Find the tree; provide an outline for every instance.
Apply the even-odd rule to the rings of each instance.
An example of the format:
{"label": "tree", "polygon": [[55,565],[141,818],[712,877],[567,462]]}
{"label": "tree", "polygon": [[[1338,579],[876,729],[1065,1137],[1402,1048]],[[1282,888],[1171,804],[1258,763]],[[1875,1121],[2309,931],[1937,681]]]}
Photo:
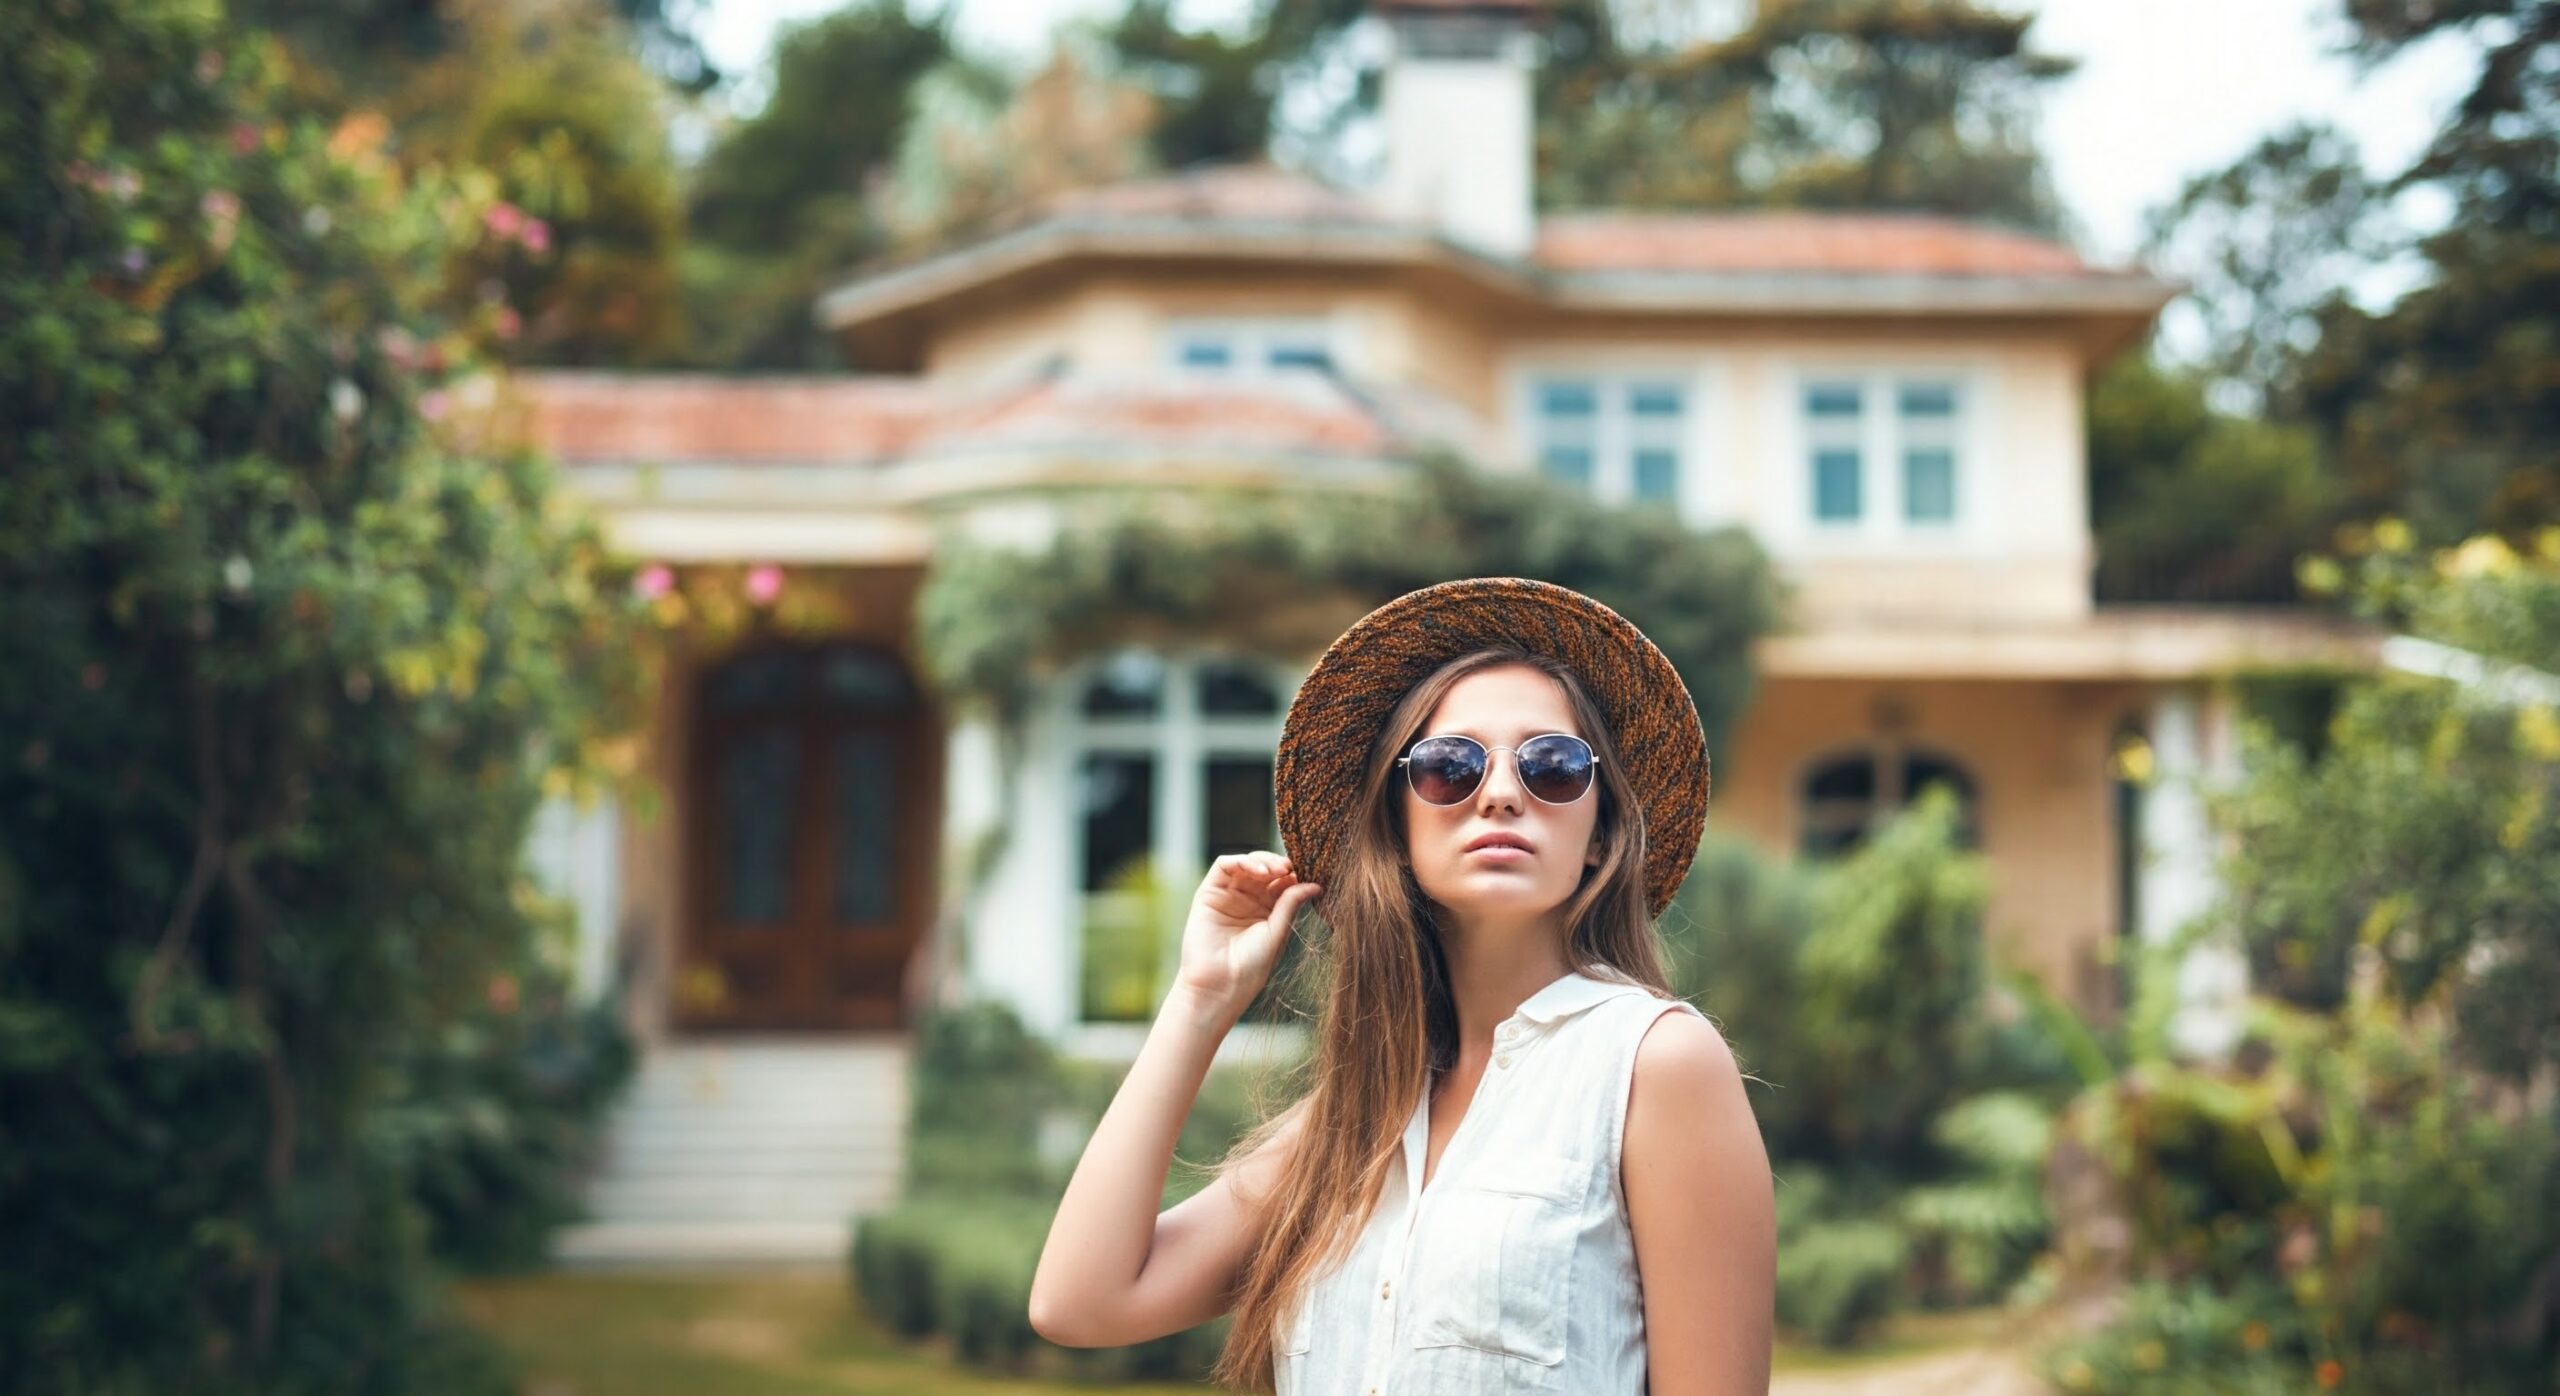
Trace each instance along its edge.
{"label": "tree", "polygon": [[[523,842],[542,796],[594,788],[641,709],[630,583],[592,525],[561,514],[542,463],[518,452],[470,450],[458,432],[481,391],[479,322],[442,313],[442,273],[463,246],[495,237],[470,183],[402,169],[363,134],[289,105],[272,44],[236,38],[212,0],[85,0],[0,13],[0,537],[0,1007],[1,1371],[34,1390],[289,1393],[496,1392],[502,1376],[443,1306],[431,1254],[457,1250],[428,1207],[430,1157],[455,1135],[541,1135],[518,1026],[557,1004],[565,913],[526,883]],[[449,1071],[502,1085],[461,1124]]]}
{"label": "tree", "polygon": [[621,23],[589,0],[553,0],[534,6],[478,4],[466,8],[457,48],[411,78],[404,104],[414,113],[401,126],[403,148],[414,162],[486,171],[497,195],[492,238],[475,243],[449,268],[448,283],[457,302],[492,301],[512,306],[504,352],[516,362],[630,365],[665,353],[682,332],[675,279],[683,233],[661,84],[639,67]]}
{"label": "tree", "polygon": [[[1174,21],[1172,0],[1135,0],[1105,32],[1122,74],[1153,95],[1158,115],[1149,143],[1157,165],[1177,169],[1209,163],[1249,162],[1266,158],[1284,121],[1283,104],[1289,92],[1312,96],[1323,85],[1316,70],[1341,58],[1327,49],[1363,11],[1361,0],[1265,0],[1244,32],[1233,36],[1213,29],[1184,29]],[[1365,95],[1356,84],[1349,98],[1315,117],[1316,134],[1337,132],[1345,108],[1357,108]]]}
{"label": "tree", "polygon": [[2366,174],[2352,138],[2333,127],[2303,122],[2269,135],[2229,167],[2190,179],[2176,196],[2151,213],[2144,262],[2188,286],[2187,299],[2171,314],[2192,317],[2201,342],[2197,356],[2220,400],[2236,410],[2293,414],[2302,362],[2319,344],[2321,317],[2359,274],[2380,262],[2397,241],[2386,214],[2386,190]]}
{"label": "tree", "polygon": [[1541,201],[1551,206],[1584,205],[1886,209],[1935,212],[2053,231],[2062,217],[2031,128],[2039,89],[2071,71],[2072,62],[2032,49],[2026,35],[2033,21],[1971,0],[1769,0],[1739,33],[1668,52],[1619,48],[1596,5],[1561,12],[1574,41],[1542,104]]}
{"label": "tree", "polygon": [[2482,55],[2475,83],[2428,149],[2394,186],[2440,190],[2453,204],[2450,224],[2418,244],[2428,280],[2379,314],[2340,302],[2322,316],[2320,349],[2302,369],[2302,407],[2332,440],[2360,510],[2405,516],[2425,540],[2443,544],[2484,526],[2518,542],[2560,517],[2560,345],[2560,1],[2478,0],[2474,3],[2409,5],[2380,0],[2345,0],[2360,54],[2375,63],[2439,35],[2468,37]]}
{"label": "tree", "polygon": [[906,0],[864,0],[839,11],[784,29],[775,41],[770,95],[762,108],[721,135],[698,173],[691,203],[691,224],[699,236],[726,249],[764,253],[786,252],[822,230],[841,245],[849,228],[858,244],[865,232],[858,214],[868,180],[894,157],[910,119],[912,87],[919,77],[952,56],[948,11],[925,18],[911,12]]}
{"label": "tree", "polygon": [[2098,554],[2096,594],[2102,602],[2275,603],[2299,599],[2294,584],[2297,560],[2324,542],[2339,505],[2316,434],[2300,424],[2271,423],[2222,411],[2210,403],[2204,381],[2193,372],[2164,368],[2146,355],[2122,359],[2102,375],[2089,393],[2086,424],[2092,522]]}

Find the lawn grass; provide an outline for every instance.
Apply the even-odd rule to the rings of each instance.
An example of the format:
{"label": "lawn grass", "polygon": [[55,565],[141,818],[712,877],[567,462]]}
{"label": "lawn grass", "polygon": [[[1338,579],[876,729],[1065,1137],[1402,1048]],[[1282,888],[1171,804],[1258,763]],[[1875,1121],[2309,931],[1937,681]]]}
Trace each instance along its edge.
{"label": "lawn grass", "polygon": [[[1180,1384],[1092,1384],[1063,1373],[1002,1378],[966,1371],[931,1344],[910,1344],[883,1331],[864,1313],[841,1273],[695,1275],[559,1273],[473,1281],[460,1288],[465,1312],[514,1356],[525,1376],[524,1396],[1027,1396],[1071,1392],[1083,1396],[1152,1396],[1204,1389]],[[2017,1321],[1994,1309],[1962,1313],[1897,1316],[1873,1344],[1843,1355],[1781,1343],[1775,1371],[1811,1375],[1890,1367],[1899,1361],[1957,1347],[2000,1346]]]}
{"label": "lawn grass", "polygon": [[1004,1378],[965,1372],[931,1347],[907,1345],[868,1320],[841,1274],[821,1273],[693,1276],[559,1273],[469,1282],[460,1289],[464,1310],[514,1357],[525,1376],[524,1396],[978,1396],[1020,1396],[1072,1392],[1085,1396],[1136,1396],[1200,1389],[1185,1386],[1088,1384],[1064,1378]]}

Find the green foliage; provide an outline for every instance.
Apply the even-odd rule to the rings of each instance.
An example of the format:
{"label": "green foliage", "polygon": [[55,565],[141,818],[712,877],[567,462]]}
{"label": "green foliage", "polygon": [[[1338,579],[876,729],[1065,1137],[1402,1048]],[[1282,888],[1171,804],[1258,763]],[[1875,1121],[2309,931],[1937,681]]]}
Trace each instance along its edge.
{"label": "green foliage", "polygon": [[431,1258],[513,1249],[456,1222],[466,1196],[488,1204],[502,1239],[549,1195],[603,1077],[557,1077],[531,1049],[549,1013],[562,923],[526,881],[522,852],[539,799],[597,782],[597,744],[641,710],[629,590],[592,527],[556,513],[550,473],[535,459],[469,454],[439,432],[482,389],[467,333],[435,313],[441,271],[482,233],[482,208],[466,187],[401,171],[282,102],[271,50],[230,40],[217,4],[87,0],[0,12],[0,451],[0,653],[0,1068],[1,1367],[45,1391],[494,1391],[501,1378],[447,1312]]}
{"label": "green foliage", "polygon": [[2319,318],[2342,290],[2389,253],[2386,187],[2367,175],[2352,138],[2335,128],[2306,121],[2273,132],[2228,167],[2193,177],[2150,217],[2145,262],[2187,287],[2187,299],[2170,314],[2191,316],[2204,342],[2200,368],[2216,391],[2241,404],[2290,416],[2303,357],[2318,344]]}
{"label": "green foliage", "polygon": [[2032,1018],[1994,1022],[1980,943],[1981,859],[1958,849],[1954,801],[1934,791],[1841,863],[1815,868],[1779,866],[1725,836],[1710,836],[1664,927],[1675,988],[1713,1013],[1745,1068],[1778,1178],[1780,1320],[1821,1344],[1852,1345],[1902,1306],[1976,1303],[2006,1295],[2038,1254],[2050,1226],[2040,1183],[2052,1129],[2045,1097],[2065,1076],[2059,1053]]}
{"label": "green foliage", "polygon": [[1746,28],[1729,37],[1676,49],[1620,45],[1598,6],[1567,7],[1576,44],[1541,91],[1539,201],[1549,207],[1787,207],[1929,211],[2052,231],[2061,214],[2031,128],[2039,90],[2071,71],[2072,63],[2029,46],[2031,19],[1970,0],[1787,0],[1760,5]]}
{"label": "green foliage", "polygon": [[2305,427],[2270,423],[2217,411],[2208,401],[2205,382],[2196,375],[2165,369],[2148,357],[2127,357],[2102,374],[2088,397],[2086,419],[2092,519],[2098,551],[2097,598],[2103,602],[2231,602],[2265,604],[2296,601],[2295,570],[2299,557],[2323,544],[2342,503],[2314,434]]}
{"label": "green foliage", "polygon": [[528,25],[488,19],[476,24],[458,62],[473,75],[452,96],[451,130],[430,116],[413,123],[412,135],[437,157],[491,174],[501,200],[547,230],[547,237],[491,238],[453,267],[457,297],[498,297],[521,317],[521,330],[507,352],[519,362],[625,366],[665,354],[684,331],[677,317],[676,271],[683,230],[661,85],[633,59],[627,32],[603,15],[570,9]]}
{"label": "green foliage", "polygon": [[[2357,964],[2371,964],[2391,1000],[2409,1010],[2441,1000],[2459,1028],[2457,1039],[2474,1065],[2518,1082],[2560,1059],[2560,946],[2546,931],[2560,919],[2560,718],[2549,698],[2519,703],[2493,686],[2465,687],[2433,679],[2387,677],[2353,686],[2331,723],[2328,751],[2317,757],[2258,735],[2250,746],[2253,776],[2218,811],[2237,836],[2226,876],[2259,985],[2292,1001],[2324,1007],[2341,1003]],[[2560,654],[2560,542],[2546,558],[2529,561],[2488,540],[2440,559],[2384,550],[2367,560],[2357,578],[2358,601],[2369,613],[2402,617],[2425,635],[2496,660],[2545,664]]]}
{"label": "green foliage", "polygon": [[894,155],[909,120],[911,87],[919,76],[952,55],[948,12],[914,15],[905,0],[867,0],[785,28],[774,41],[770,93],[761,109],[726,131],[702,163],[692,196],[691,225],[705,241],[736,251],[783,254],[816,234],[848,253],[840,230],[861,225],[865,182]]}
{"label": "green foliage", "polygon": [[1901,1231],[1880,1220],[1816,1222],[1790,1234],[1779,1250],[1776,1315],[1780,1323],[1829,1348],[1850,1346],[1869,1334],[1897,1305],[1897,1290],[1907,1259],[1907,1243]]}
{"label": "green foliage", "polygon": [[[2530,672],[2500,675],[2494,664],[2560,655],[2560,538],[2533,560],[2485,537],[2443,555],[2412,552],[2405,526],[2374,528],[2370,555],[2342,580],[2361,609],[2481,656],[2483,677],[2468,684],[2381,674],[2349,683],[2319,752],[2256,736],[2246,779],[2217,810],[2232,833],[2226,916],[2245,936],[2260,990],[2244,1040],[2227,1064],[2181,1063],[2147,1050],[2071,1106],[2064,1132],[2111,1177],[2138,1287],[2122,1320],[2054,1354],[2050,1368],[2067,1389],[2109,1392],[2193,1390],[2547,1391],[2560,1371],[2560,1339],[2547,1320],[2549,1285],[2560,1256],[2560,1124],[2549,1095],[2560,979],[2549,929],[2560,917],[2549,801],[2560,789],[2560,718]],[[2174,958],[2143,966],[2144,1000],[2164,998]]]}
{"label": "green foliage", "polygon": [[473,1271],[523,1269],[545,1261],[550,1233],[582,1214],[578,1187],[594,1164],[605,1114],[631,1075],[637,1057],[617,1000],[575,1004],[558,972],[538,966],[544,984],[527,991],[509,976],[493,980],[488,1000],[445,1026],[406,1063],[394,1092],[370,1127],[374,1147],[406,1163],[437,1254]]}
{"label": "green foliage", "polygon": [[[1225,1319],[1133,1347],[1059,1353],[1030,1330],[1027,1313],[1030,1282],[1056,1206],[1084,1139],[1116,1092],[1126,1068],[1064,1061],[1001,1003],[981,1002],[942,1008],[917,1025],[905,1202],[858,1224],[850,1255],[851,1276],[868,1309],[906,1338],[945,1335],[963,1362],[1018,1370],[1043,1353],[1095,1379],[1201,1379],[1223,1345]],[[1163,1201],[1168,1206],[1206,1186],[1216,1163],[1262,1114],[1250,1073],[1223,1067],[1211,1072],[1181,1133]]]}
{"label": "green foliage", "polygon": [[1645,630],[1682,672],[1714,748],[1750,694],[1749,645],[1777,623],[1778,591],[1759,546],[1738,529],[1701,534],[1665,514],[1612,508],[1543,481],[1491,477],[1450,460],[1433,460],[1386,494],[1205,492],[1194,498],[1083,496],[1085,508],[1046,551],[1022,551],[952,540],[937,549],[917,608],[920,647],[936,683],[957,700],[986,702],[1012,715],[1039,676],[1120,644],[1184,636],[1301,660],[1356,613],[1421,586],[1470,575],[1523,575],[1574,587],[1615,608]]}

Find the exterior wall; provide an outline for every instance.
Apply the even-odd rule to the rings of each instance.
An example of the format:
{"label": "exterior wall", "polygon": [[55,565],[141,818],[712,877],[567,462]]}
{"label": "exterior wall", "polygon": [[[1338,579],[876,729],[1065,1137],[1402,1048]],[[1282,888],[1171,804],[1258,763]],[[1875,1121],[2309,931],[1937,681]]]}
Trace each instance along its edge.
{"label": "exterior wall", "polygon": [[2113,982],[2103,958],[2120,932],[2111,743],[2120,722],[2143,709],[2144,695],[2133,686],[2106,684],[1772,680],[1766,683],[1717,762],[1710,827],[1740,834],[1773,853],[1793,857],[1802,823],[1801,778],[1816,760],[1882,739],[1941,752],[1960,762],[1975,779],[1980,838],[1994,878],[1985,932],[1994,954],[2029,969],[2047,984],[2090,1006],[2103,1006]]}
{"label": "exterior wall", "polygon": [[[2089,613],[2093,548],[2088,531],[2082,410],[2084,349],[2062,326],[1996,322],[1962,330],[1908,321],[1719,320],[1684,324],[1497,308],[1479,293],[1363,269],[1207,270],[1168,264],[1097,275],[1001,303],[956,307],[927,350],[928,374],[965,380],[993,378],[1063,354],[1079,371],[1133,377],[1167,371],[1169,332],[1183,319],[1316,319],[1328,325],[1335,359],[1353,378],[1429,387],[1476,412],[1512,449],[1487,469],[1529,470],[1531,382],[1540,371],[1637,371],[1674,377],[1691,388],[1681,514],[1696,526],[1745,525],[1769,548],[1797,592],[1802,621],[1882,615],[2036,622],[2067,621]],[[1944,530],[1901,527],[1873,500],[1869,526],[1843,532],[1814,525],[1801,401],[1809,377],[1922,373],[1955,380],[1963,395],[1957,523]]]}
{"label": "exterior wall", "polygon": [[[1576,336],[1514,340],[1504,351],[1499,379],[1503,433],[1524,455],[1530,446],[1533,382],[1541,372],[1643,373],[1681,381],[1689,390],[1681,514],[1696,527],[1742,524],[1759,538],[1797,589],[1798,620],[1807,624],[1859,616],[1960,616],[1971,620],[2065,621],[2089,614],[2092,549],[2088,525],[2077,349],[2059,340],[1894,336],[1849,340],[1770,328],[1678,340],[1633,341]],[[1855,530],[1832,530],[1814,524],[1801,395],[1808,380],[1833,375],[1884,379],[1909,372],[1950,379],[1962,394],[1957,520],[1944,530],[1911,528],[1883,515],[1882,500],[1869,501],[1869,521]]]}
{"label": "exterior wall", "polygon": [[1329,324],[1337,361],[1353,376],[1401,382],[1411,358],[1405,298],[1375,273],[1276,268],[1249,276],[1176,265],[1117,274],[1099,274],[999,303],[961,306],[939,327],[925,349],[925,376],[959,382],[982,381],[1029,370],[1051,356],[1065,356],[1080,373],[1142,377],[1168,369],[1168,336],[1175,323],[1188,319],[1317,319]]}

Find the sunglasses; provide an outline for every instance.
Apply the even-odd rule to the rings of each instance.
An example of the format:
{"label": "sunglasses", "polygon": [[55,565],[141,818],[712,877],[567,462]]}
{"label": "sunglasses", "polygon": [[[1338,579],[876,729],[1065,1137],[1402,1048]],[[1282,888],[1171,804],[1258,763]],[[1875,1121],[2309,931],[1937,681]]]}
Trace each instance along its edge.
{"label": "sunglasses", "polygon": [[[1405,769],[1412,791],[1426,803],[1436,806],[1456,805],[1472,796],[1480,787],[1490,766],[1490,750],[1473,738],[1455,734],[1428,736],[1415,742],[1397,764]],[[1596,769],[1592,749],[1583,739],[1569,734],[1555,733],[1533,736],[1514,748],[1491,748],[1513,751],[1521,784],[1536,800],[1559,805],[1575,803],[1591,789]]]}

